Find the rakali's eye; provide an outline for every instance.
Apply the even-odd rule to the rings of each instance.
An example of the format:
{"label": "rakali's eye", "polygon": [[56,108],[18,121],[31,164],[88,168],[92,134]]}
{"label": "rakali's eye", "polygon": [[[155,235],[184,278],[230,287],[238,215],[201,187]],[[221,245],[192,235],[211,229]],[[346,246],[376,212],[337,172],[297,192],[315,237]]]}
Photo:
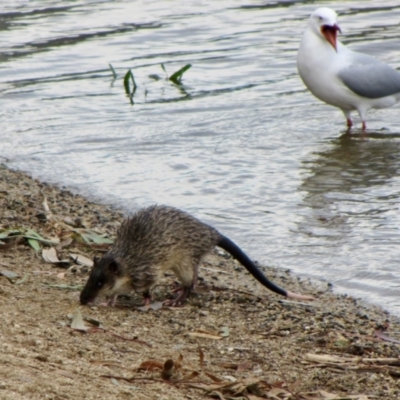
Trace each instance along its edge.
{"label": "rakali's eye", "polygon": [[104,285],[104,281],[103,280],[99,280],[97,283],[97,287],[100,288],[102,288]]}

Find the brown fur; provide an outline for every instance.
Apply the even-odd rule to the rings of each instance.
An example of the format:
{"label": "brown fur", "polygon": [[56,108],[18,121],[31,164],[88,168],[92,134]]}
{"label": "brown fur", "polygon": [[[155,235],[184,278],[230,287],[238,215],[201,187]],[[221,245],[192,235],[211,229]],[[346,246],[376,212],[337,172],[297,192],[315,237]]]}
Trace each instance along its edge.
{"label": "brown fur", "polygon": [[81,303],[86,304],[94,301],[99,295],[110,296],[109,304],[114,305],[118,294],[133,290],[143,294],[146,302],[150,301],[150,291],[164,273],[170,270],[174,272],[182,284],[177,296],[166,304],[173,306],[182,304],[196,284],[198,267],[203,257],[216,246],[223,248],[239,261],[260,283],[273,292],[284,296],[301,300],[313,300],[313,297],[290,292],[279,287],[269,280],[254,263],[236,244],[213,228],[181,210],[166,206],[152,206],[141,210],[123,222],[117,234],[116,240],[109,251],[99,260],[95,257],[94,266],[87,282],[80,296]]}
{"label": "brown fur", "polygon": [[[87,283],[81,294],[81,303],[85,304],[93,301],[100,295],[112,296],[114,302],[118,294],[122,293],[128,289],[132,289],[148,297],[151,289],[166,271],[172,270],[181,282],[185,293],[177,300],[183,301],[195,284],[197,279],[197,270],[202,258],[214,248],[220,239],[218,231],[181,210],[166,206],[152,206],[141,210],[123,222],[117,234],[116,240],[106,255],[100,260],[95,259],[94,267]],[[177,305],[173,301],[170,305]]]}

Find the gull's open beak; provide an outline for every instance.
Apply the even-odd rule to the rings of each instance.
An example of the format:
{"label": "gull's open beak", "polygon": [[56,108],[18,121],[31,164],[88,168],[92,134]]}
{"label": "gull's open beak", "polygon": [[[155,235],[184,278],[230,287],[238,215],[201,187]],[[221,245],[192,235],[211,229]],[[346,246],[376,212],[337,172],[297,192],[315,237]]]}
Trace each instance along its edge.
{"label": "gull's open beak", "polygon": [[332,25],[334,26],[328,25],[324,25],[321,27],[321,31],[323,35],[330,44],[332,45],[336,52],[337,52],[337,34],[338,30],[341,33],[340,27],[336,24]]}

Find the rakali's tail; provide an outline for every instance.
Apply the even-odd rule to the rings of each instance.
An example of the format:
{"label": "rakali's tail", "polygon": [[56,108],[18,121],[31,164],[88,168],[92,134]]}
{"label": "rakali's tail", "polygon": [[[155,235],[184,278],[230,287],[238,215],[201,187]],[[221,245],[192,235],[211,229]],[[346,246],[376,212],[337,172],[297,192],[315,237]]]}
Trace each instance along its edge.
{"label": "rakali's tail", "polygon": [[247,269],[261,284],[270,290],[276,293],[289,298],[294,298],[300,300],[315,300],[315,298],[311,296],[303,295],[287,291],[281,288],[269,280],[263,273],[245,253],[233,242],[228,238],[220,234],[220,239],[217,245],[229,253]]}

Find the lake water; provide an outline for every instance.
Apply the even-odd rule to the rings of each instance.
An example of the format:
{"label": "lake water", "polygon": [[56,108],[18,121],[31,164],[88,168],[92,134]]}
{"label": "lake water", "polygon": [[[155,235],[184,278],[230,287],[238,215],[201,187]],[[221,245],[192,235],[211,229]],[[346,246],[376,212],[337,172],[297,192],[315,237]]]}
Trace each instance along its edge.
{"label": "lake water", "polygon": [[[92,199],[122,207],[130,212],[152,203],[169,204],[182,208],[216,227],[239,244],[252,258],[269,265],[292,270],[301,276],[333,283],[336,291],[361,297],[400,316],[400,219],[399,206],[400,184],[400,106],[368,113],[368,137],[364,141],[356,130],[353,136],[345,135],[345,120],[340,110],[321,103],[306,90],[297,73],[295,62],[298,45],[309,15],[319,4],[307,1],[186,1],[78,0],[74,1],[10,0],[0,4],[0,161],[43,180],[65,186]],[[340,13],[341,40],[352,48],[375,56],[395,67],[400,67],[400,6],[397,0],[374,1],[341,1],[323,2]],[[123,77],[130,68],[138,85],[131,103],[124,90]],[[165,79],[162,63],[169,75],[189,63],[193,66],[183,76],[181,87]],[[118,76],[114,80],[109,64],[113,66]]]}

